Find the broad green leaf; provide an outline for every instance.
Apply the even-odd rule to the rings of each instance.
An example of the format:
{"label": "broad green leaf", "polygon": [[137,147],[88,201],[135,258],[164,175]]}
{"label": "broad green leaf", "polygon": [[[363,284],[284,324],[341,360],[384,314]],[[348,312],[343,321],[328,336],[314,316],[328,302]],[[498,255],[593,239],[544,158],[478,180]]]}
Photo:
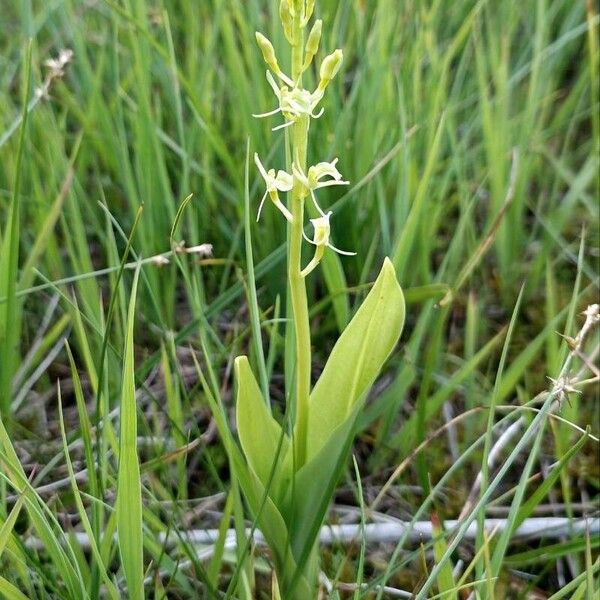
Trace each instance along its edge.
{"label": "broad green leaf", "polygon": [[240,356],[235,361],[235,373],[238,388],[237,392],[236,413],[238,432],[243,451],[250,467],[265,487],[272,477],[273,482],[271,487],[276,497],[278,490],[276,483],[282,476],[281,467],[275,467],[276,473],[272,474],[274,460],[283,466],[285,457],[289,447],[289,439],[283,432],[281,427],[273,417],[268,409],[257,382],[253,374],[246,356]]}
{"label": "broad green leaf", "polygon": [[232,445],[230,458],[234,464],[235,474],[251,512],[274,555],[275,561],[279,571],[287,562],[289,568],[291,557],[288,547],[289,538],[287,525],[281,513],[270,497],[266,494],[264,486],[252,469],[247,465],[238,449]]}
{"label": "broad green leaf", "polygon": [[117,495],[116,506],[118,541],[123,569],[128,588],[128,597],[132,600],[141,600],[144,596],[144,588],[142,516],[141,486],[139,460],[137,452],[137,418],[134,369],[133,334],[135,315],[135,304],[139,271],[138,266],[132,287],[128,313],[128,319],[124,352],[124,362],[120,414],[120,438]]}
{"label": "broad green leaf", "polygon": [[353,318],[336,343],[310,398],[307,449],[308,461],[317,454],[337,427],[346,421],[357,403],[367,392],[399,339],[405,319],[405,305],[404,298],[391,261],[386,258],[376,282]]}
{"label": "broad green leaf", "polygon": [[290,500],[290,511],[292,516],[290,520],[291,542],[298,568],[302,569],[307,561],[318,534],[336,486],[345,466],[352,443],[355,423],[361,405],[355,405],[354,410],[333,432],[329,432],[328,438],[317,454],[296,473]]}

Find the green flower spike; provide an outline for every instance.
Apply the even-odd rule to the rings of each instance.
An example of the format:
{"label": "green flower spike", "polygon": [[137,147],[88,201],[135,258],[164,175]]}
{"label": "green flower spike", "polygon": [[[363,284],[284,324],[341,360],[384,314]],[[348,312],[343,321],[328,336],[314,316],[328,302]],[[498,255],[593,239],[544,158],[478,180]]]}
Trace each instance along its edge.
{"label": "green flower spike", "polygon": [[293,217],[291,213],[281,201],[278,194],[279,191],[288,192],[292,190],[293,186],[293,176],[284,171],[280,170],[276,173],[274,168],[267,171],[261,162],[257,153],[255,153],[254,158],[256,164],[266,184],[266,189],[259,206],[257,220],[258,221],[265,201],[268,195],[273,203],[282,213],[289,222],[293,223]]}
{"label": "green flower spike", "polygon": [[[319,205],[316,199],[315,190],[326,187],[338,185],[349,185],[349,181],[343,180],[341,175],[336,166],[339,158],[335,158],[332,162],[321,162],[316,165],[310,167],[307,176],[295,162],[293,166],[293,174],[299,180],[310,195],[316,208],[323,217],[326,215]],[[321,182],[324,177],[329,177],[331,178]]]}
{"label": "green flower spike", "polygon": [[314,270],[321,260],[325,252],[325,248],[329,248],[339,254],[347,256],[353,256],[357,253],[340,250],[330,243],[330,217],[333,213],[330,211],[321,217],[310,220],[314,229],[314,235],[312,241],[303,233],[305,240],[315,246],[315,253],[312,259],[306,267],[301,272],[301,276],[305,277]]}

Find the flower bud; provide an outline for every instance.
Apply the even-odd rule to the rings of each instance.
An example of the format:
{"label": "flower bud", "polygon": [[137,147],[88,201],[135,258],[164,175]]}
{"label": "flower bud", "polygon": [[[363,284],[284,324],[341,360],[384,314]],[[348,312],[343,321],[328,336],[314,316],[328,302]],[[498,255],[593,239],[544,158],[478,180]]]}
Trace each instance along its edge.
{"label": "flower bud", "polygon": [[278,64],[274,48],[270,41],[262,34],[259,32],[255,33],[257,43],[262,53],[265,63],[276,73],[280,70]]}
{"label": "flower bud", "polygon": [[322,20],[318,19],[315,22],[311,30],[307,40],[305,48],[307,59],[310,55],[311,59],[316,55],[318,50],[321,37],[322,29]]}
{"label": "flower bud", "polygon": [[320,82],[319,87],[326,87],[328,83],[332,80],[340,69],[343,58],[343,53],[341,49],[337,49],[331,54],[326,57],[323,61],[320,68]]}
{"label": "flower bud", "polygon": [[293,42],[293,18],[294,14],[288,0],[281,0],[279,8],[280,21],[281,20],[286,38],[291,45]]}
{"label": "flower bud", "polygon": [[315,4],[315,0],[306,0],[305,17],[305,22],[308,22],[313,13]]}

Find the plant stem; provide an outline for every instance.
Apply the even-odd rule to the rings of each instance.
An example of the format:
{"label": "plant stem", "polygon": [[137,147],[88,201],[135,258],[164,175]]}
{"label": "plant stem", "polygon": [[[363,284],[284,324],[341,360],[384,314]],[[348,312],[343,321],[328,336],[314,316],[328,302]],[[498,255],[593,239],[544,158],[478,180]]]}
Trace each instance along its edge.
{"label": "plant stem", "polygon": [[[295,452],[296,470],[306,462],[306,455],[309,395],[310,391],[311,346],[308,310],[305,282],[301,274],[303,218],[304,208],[303,204],[302,187],[299,181],[295,180],[291,195],[293,221],[291,228],[288,262],[288,277],[292,304],[296,346],[296,427]],[[302,170],[306,169],[309,116],[303,116],[294,123],[292,133],[292,161],[297,161]],[[300,86],[303,60],[304,33],[301,23],[300,10],[294,19],[294,43],[292,47],[292,77]]]}

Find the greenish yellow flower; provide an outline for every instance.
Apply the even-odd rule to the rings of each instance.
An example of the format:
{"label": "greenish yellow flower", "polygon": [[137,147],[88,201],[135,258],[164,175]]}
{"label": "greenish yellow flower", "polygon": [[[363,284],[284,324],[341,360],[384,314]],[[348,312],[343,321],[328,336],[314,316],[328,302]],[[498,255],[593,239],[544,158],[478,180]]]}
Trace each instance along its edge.
{"label": "greenish yellow flower", "polygon": [[284,124],[274,127],[273,131],[290,126],[303,116],[307,116],[317,119],[323,114],[323,108],[317,113],[314,112],[322,97],[322,93],[319,92],[311,93],[303,88],[295,87],[291,89],[286,86],[279,87],[275,81],[269,70],[265,75],[279,102],[279,107],[266,113],[252,115],[257,118],[263,118],[271,116],[281,112],[286,120]]}
{"label": "greenish yellow flower", "polygon": [[318,218],[309,220],[315,229],[312,240],[303,233],[305,240],[316,247],[314,256],[307,266],[301,272],[302,277],[306,277],[320,262],[324,254],[325,249],[328,248],[341,255],[352,256],[357,253],[344,251],[337,248],[330,242],[330,235],[331,231],[330,224],[330,218],[333,213],[331,211]]}
{"label": "greenish yellow flower", "polygon": [[[319,205],[316,199],[315,190],[326,187],[341,185],[349,185],[349,181],[344,181],[341,174],[336,166],[339,158],[335,158],[332,162],[321,162],[316,165],[310,167],[306,175],[295,162],[293,166],[293,174],[302,184],[307,192],[310,193],[312,199],[315,206],[321,215],[325,217],[325,214]],[[325,180],[323,181],[324,178],[330,178]]]}

